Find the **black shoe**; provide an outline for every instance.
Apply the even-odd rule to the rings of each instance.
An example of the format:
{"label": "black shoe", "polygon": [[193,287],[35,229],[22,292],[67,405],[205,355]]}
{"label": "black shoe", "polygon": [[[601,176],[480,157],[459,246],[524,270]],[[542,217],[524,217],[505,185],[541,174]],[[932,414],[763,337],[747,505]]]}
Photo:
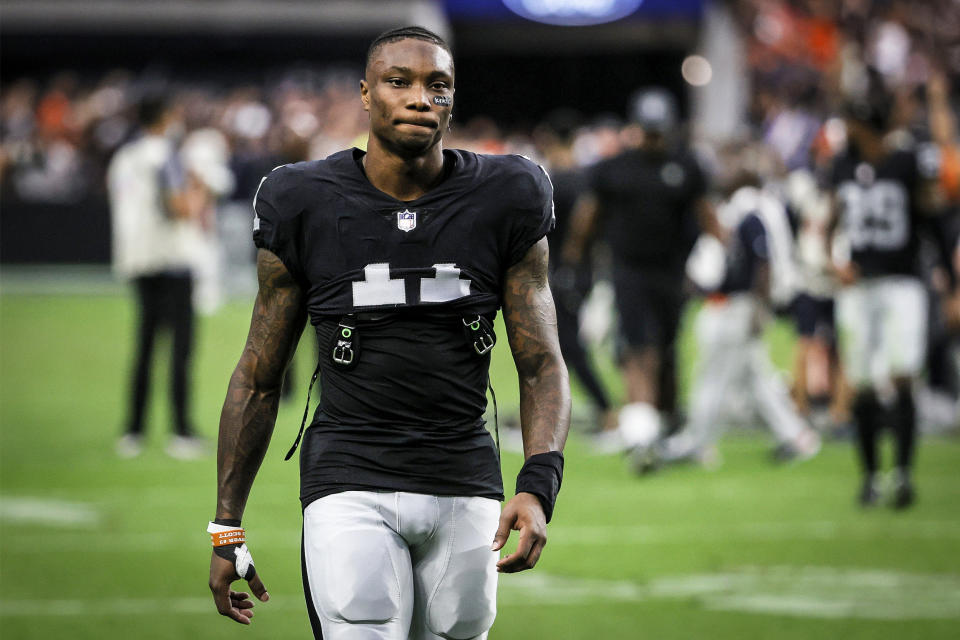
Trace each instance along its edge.
{"label": "black shoe", "polygon": [[898,480],[891,503],[891,505],[894,509],[901,510],[906,509],[913,505],[916,499],[915,492],[912,483],[908,478]]}
{"label": "black shoe", "polygon": [[876,506],[880,499],[880,493],[877,487],[877,483],[872,477],[868,477],[864,481],[861,489],[858,495],[858,502],[861,507],[869,508],[870,507]]}
{"label": "black shoe", "polygon": [[772,463],[781,464],[789,462],[795,457],[796,453],[794,449],[787,443],[780,443],[771,451],[770,456]]}

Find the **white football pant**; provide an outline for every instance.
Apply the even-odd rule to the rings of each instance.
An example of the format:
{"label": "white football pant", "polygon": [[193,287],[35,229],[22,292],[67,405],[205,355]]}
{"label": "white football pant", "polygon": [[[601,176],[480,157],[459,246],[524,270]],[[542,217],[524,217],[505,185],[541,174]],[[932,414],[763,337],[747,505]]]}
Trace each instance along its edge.
{"label": "white football pant", "polygon": [[304,561],[311,599],[320,621],[324,640],[389,640],[484,639],[496,616],[497,553],[490,549],[498,524],[501,506],[496,500],[479,497],[447,497],[399,492],[347,491],[317,499],[304,510]]}
{"label": "white football pant", "polygon": [[726,411],[731,396],[744,389],[748,390],[762,420],[781,443],[794,443],[807,427],[794,406],[784,383],[777,374],[756,326],[757,302],[751,294],[733,294],[723,302],[707,301],[696,318],[696,332],[699,356],[691,397],[688,423],[682,431],[665,442],[663,456],[667,461],[692,457],[716,441],[720,434],[722,424],[721,417]]}
{"label": "white football pant", "polygon": [[843,362],[847,378],[854,387],[876,386],[894,377],[915,377],[921,372],[925,356],[928,315],[928,296],[920,280],[907,276],[887,276],[875,278],[866,278],[842,290],[838,295],[837,313]]}

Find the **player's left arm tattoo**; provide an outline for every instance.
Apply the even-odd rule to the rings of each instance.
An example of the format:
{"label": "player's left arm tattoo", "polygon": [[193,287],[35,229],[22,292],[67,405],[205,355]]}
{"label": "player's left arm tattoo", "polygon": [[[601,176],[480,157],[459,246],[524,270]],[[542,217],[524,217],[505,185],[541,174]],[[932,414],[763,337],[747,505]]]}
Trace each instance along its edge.
{"label": "player's left arm tattoo", "polygon": [[278,257],[260,248],[257,258],[259,289],[254,307],[247,341],[238,364],[231,378],[221,415],[219,435],[217,518],[238,519],[242,517],[251,486],[265,454],[275,424],[284,372],[293,355],[306,321],[305,301],[303,291]]}
{"label": "player's left arm tattoo", "polygon": [[567,370],[560,351],[555,308],[548,282],[548,242],[543,238],[534,245],[520,261],[508,270],[505,281],[503,307],[507,334],[519,376],[521,425],[525,458],[548,451],[562,451],[568,433],[570,413],[570,392]]}

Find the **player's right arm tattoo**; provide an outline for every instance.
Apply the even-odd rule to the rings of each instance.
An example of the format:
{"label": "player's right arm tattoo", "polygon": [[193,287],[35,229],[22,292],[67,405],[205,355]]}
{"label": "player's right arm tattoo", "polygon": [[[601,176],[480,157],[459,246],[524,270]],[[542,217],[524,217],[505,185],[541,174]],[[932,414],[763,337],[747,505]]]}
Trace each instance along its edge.
{"label": "player's right arm tattoo", "polygon": [[252,483],[266,452],[275,423],[284,371],[294,352],[305,324],[306,315],[303,291],[280,260],[271,252],[261,249],[257,256],[259,288],[254,307],[248,337],[242,355],[230,381],[220,420],[218,447],[218,483],[217,518],[241,519]]}
{"label": "player's right arm tattoo", "polygon": [[521,424],[525,457],[550,451],[559,451],[563,449],[569,427],[570,407],[570,392],[567,370],[561,354],[558,340],[556,313],[547,278],[548,251],[546,238],[534,245],[520,261],[508,270],[504,290],[504,317],[509,341],[519,376]]}

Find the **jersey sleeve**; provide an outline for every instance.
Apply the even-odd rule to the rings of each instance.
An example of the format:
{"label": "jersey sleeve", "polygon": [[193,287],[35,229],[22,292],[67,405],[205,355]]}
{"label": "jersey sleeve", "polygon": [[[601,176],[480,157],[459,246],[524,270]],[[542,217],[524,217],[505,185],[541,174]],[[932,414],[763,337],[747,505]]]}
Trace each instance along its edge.
{"label": "jersey sleeve", "polygon": [[524,158],[519,158],[522,162],[521,169],[514,182],[515,188],[511,197],[516,203],[511,222],[507,254],[508,266],[512,266],[521,260],[530,248],[554,228],[555,222],[553,199],[553,187],[549,177],[543,168]]}
{"label": "jersey sleeve", "polygon": [[304,282],[304,271],[300,260],[301,214],[290,191],[291,182],[286,165],[276,168],[263,178],[253,200],[254,215],[253,232],[253,240],[256,247],[272,252],[281,260],[293,276],[300,282]]}

